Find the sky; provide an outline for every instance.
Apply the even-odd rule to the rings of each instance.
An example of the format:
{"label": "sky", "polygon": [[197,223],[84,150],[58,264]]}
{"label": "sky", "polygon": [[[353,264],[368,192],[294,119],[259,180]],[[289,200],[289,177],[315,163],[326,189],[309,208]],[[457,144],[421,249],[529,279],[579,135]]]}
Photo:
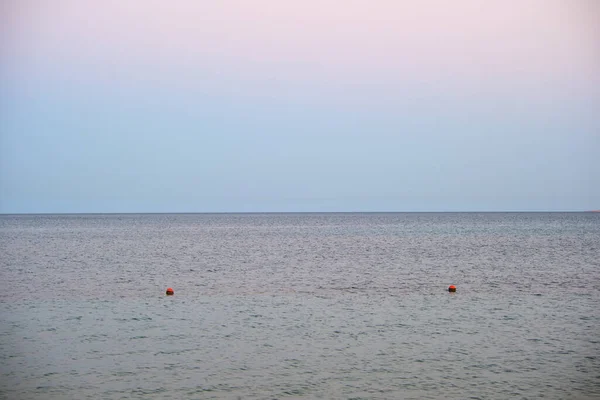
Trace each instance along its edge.
{"label": "sky", "polygon": [[0,213],[237,212],[426,211],[578,211],[600,209],[600,0],[433,0],[411,1],[387,0],[168,0],[5,0],[0,3]]}

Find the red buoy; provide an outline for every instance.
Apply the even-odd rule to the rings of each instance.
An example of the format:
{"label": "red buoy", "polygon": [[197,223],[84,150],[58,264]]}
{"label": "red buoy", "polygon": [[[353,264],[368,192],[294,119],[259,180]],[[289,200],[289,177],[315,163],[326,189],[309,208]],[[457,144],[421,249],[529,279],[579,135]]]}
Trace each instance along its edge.
{"label": "red buoy", "polygon": [[166,294],[167,295],[174,295],[174,293],[173,289],[169,287],[168,289],[167,287]]}
{"label": "red buoy", "polygon": [[449,292],[456,292],[456,287],[454,285],[450,285],[448,289]]}

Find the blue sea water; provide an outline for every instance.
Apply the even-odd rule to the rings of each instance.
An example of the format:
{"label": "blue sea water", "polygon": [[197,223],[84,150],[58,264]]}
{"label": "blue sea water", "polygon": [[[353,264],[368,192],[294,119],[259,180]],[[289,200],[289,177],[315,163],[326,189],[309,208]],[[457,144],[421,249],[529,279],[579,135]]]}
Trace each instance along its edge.
{"label": "blue sea water", "polygon": [[[353,213],[347,214],[204,214],[34,215],[0,216],[0,399],[281,399],[308,398],[337,399],[534,399],[600,399],[600,213]],[[174,287],[175,296],[164,296],[165,288]],[[457,285],[457,293],[446,292],[449,284]]]}

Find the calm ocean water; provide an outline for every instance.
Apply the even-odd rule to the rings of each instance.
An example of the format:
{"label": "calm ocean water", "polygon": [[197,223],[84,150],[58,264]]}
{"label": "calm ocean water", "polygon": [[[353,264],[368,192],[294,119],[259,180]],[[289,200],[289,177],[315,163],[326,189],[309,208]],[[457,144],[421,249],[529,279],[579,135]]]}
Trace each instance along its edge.
{"label": "calm ocean water", "polygon": [[[284,398],[361,399],[506,399],[511,398],[600,399],[600,213],[387,213],[377,214],[74,215],[0,216],[0,399],[277,399]],[[455,295],[445,291],[450,283],[458,286]],[[164,290],[173,286],[176,296],[165,297]]]}

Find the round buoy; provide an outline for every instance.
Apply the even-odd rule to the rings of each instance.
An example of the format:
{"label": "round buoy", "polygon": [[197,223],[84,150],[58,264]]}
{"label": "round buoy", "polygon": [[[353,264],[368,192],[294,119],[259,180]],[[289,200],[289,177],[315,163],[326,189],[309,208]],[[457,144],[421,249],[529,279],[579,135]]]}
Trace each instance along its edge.
{"label": "round buoy", "polygon": [[454,285],[450,285],[448,289],[449,292],[456,292],[456,287]]}
{"label": "round buoy", "polygon": [[166,295],[174,295],[174,292],[172,288],[167,288],[166,293]]}

